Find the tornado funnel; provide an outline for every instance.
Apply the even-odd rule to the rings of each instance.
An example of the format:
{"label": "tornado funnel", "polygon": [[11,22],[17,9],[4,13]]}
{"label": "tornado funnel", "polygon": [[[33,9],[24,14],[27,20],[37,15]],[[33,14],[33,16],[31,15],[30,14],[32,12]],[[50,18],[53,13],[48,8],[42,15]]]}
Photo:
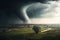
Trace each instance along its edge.
{"label": "tornado funnel", "polygon": [[30,18],[28,16],[26,11],[27,9],[30,5],[26,6],[25,6],[21,8],[21,17],[23,20],[24,24],[27,24],[31,23]]}

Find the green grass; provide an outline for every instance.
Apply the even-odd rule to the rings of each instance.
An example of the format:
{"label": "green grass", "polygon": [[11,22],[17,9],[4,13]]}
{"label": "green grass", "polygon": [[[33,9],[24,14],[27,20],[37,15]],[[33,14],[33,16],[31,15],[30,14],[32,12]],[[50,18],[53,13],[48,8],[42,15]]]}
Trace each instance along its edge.
{"label": "green grass", "polygon": [[[48,36],[50,39],[50,35],[51,37],[55,37],[56,36],[55,32],[51,31],[42,33],[40,32],[37,34],[34,32],[32,28],[25,27],[21,28],[13,28],[5,30],[8,32],[0,32],[1,33],[3,34],[0,34],[0,36],[3,36],[5,38],[7,35],[7,38],[14,40],[34,40],[32,39],[36,40],[34,39],[39,40],[40,40],[40,39]],[[48,28],[46,27],[41,27],[41,31],[45,30],[46,29]],[[10,31],[9,32],[9,30],[10,30]]]}
{"label": "green grass", "polygon": [[[22,28],[17,28],[11,29],[11,31],[7,33],[12,34],[14,35],[15,34],[24,34],[31,33],[35,33],[33,29],[31,28],[26,27]],[[45,27],[44,29],[42,26],[40,31],[42,31],[48,28]],[[40,32],[38,32],[41,34],[44,34]]]}

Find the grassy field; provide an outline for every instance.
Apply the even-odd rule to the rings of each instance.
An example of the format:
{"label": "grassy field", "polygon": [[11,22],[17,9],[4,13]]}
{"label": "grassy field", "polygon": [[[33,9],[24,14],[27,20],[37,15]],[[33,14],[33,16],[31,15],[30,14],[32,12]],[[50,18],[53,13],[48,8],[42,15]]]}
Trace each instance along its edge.
{"label": "grassy field", "polygon": [[[17,28],[9,28],[11,29],[6,28],[6,31],[1,31],[0,29],[0,40],[59,40],[60,38],[59,39],[60,35],[60,31],[56,30],[53,30],[45,32],[41,33],[43,32],[39,32],[37,35],[33,30],[31,26],[30,28],[28,27],[19,28],[21,27]],[[42,31],[48,28],[46,27],[41,27],[41,30],[39,31]]]}

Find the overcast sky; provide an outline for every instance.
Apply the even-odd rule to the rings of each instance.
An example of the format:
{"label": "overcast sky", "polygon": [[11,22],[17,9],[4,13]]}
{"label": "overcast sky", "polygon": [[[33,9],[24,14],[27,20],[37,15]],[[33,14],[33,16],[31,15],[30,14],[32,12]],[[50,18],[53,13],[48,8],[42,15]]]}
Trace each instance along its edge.
{"label": "overcast sky", "polygon": [[[60,10],[60,2],[59,1],[48,1],[48,0],[29,0],[29,1],[27,0],[24,1],[24,0],[21,1],[20,0],[10,0],[10,1],[6,0],[5,1],[3,0],[3,1],[0,1],[0,4],[1,6],[0,6],[0,26],[1,24],[24,24],[24,23],[27,23],[27,21],[25,22],[26,19],[28,18],[29,20],[28,21],[30,20],[32,24],[33,23],[33,24],[36,23],[36,24],[54,24],[54,23],[57,23],[58,24],[60,23],[60,19],[59,18],[60,18],[60,12],[59,11]],[[24,15],[22,15],[22,13],[27,14],[27,16],[26,17],[28,17],[25,19]],[[23,11],[21,12],[21,10]],[[48,2],[47,1],[48,1]],[[23,9],[23,10],[22,9]]]}

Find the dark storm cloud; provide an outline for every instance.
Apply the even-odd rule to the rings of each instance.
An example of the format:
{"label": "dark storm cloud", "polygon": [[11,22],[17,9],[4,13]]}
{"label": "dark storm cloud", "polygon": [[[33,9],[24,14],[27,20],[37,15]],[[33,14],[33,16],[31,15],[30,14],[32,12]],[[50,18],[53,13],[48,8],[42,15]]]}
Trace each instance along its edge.
{"label": "dark storm cloud", "polygon": [[[4,24],[16,24],[20,22],[21,24],[20,20],[21,21],[19,17],[18,19],[18,11],[17,13],[18,7],[17,9],[19,1],[20,0],[0,0],[0,25]],[[20,21],[16,23],[15,23],[16,21]],[[21,4],[20,3],[20,5],[21,5]]]}
{"label": "dark storm cloud", "polygon": [[[35,17],[36,16],[37,17],[38,14],[38,15],[40,10],[43,10],[45,7],[43,7],[44,6],[38,3],[35,5],[34,2],[40,2],[43,3],[46,2],[47,0],[0,0],[0,24],[18,24],[19,22],[20,24],[23,23],[23,21],[25,21],[25,19],[21,12],[19,12],[22,6],[28,4],[28,3],[33,3],[32,5],[34,5],[27,9],[29,9],[27,12],[29,17]],[[30,12],[31,9],[34,9]],[[28,13],[29,11],[30,13]],[[30,13],[32,13],[32,15]],[[37,12],[34,12],[37,11]],[[37,13],[37,14],[34,13]],[[35,7],[37,7],[35,8]],[[30,9],[30,8],[32,8]],[[33,10],[35,10],[33,11]],[[34,15],[36,15],[34,16]],[[37,4],[38,4],[38,5]],[[37,6],[36,5],[37,5]],[[39,7],[38,7],[39,6]],[[37,9],[37,10],[36,10]]]}
{"label": "dark storm cloud", "polygon": [[[28,9],[27,7],[27,11],[26,9],[28,15],[29,15],[30,18],[37,18],[46,17],[50,18],[48,17],[55,17],[57,12],[58,13],[59,13],[58,9],[59,11],[60,9],[59,3],[60,5],[59,1],[49,1],[45,3],[36,2],[38,3],[29,4],[31,5]],[[27,6],[29,6],[28,4]],[[54,16],[54,14],[55,14],[55,15]]]}
{"label": "dark storm cloud", "polygon": [[38,2],[39,3],[35,3],[31,4],[31,6],[27,9],[27,13],[30,18],[36,18],[40,17],[41,14],[43,14],[43,10],[47,8],[47,6],[43,4]]}
{"label": "dark storm cloud", "polygon": [[[28,4],[29,2],[37,2],[41,0],[0,0],[0,24],[13,24],[18,21],[18,23],[21,23],[22,21],[21,20],[23,20],[24,21],[24,19],[22,15],[20,15],[21,13],[17,12],[20,11],[20,7],[25,4]],[[21,22],[19,22],[20,20]],[[18,20],[19,20],[19,21]],[[16,24],[17,24],[17,23]]]}

